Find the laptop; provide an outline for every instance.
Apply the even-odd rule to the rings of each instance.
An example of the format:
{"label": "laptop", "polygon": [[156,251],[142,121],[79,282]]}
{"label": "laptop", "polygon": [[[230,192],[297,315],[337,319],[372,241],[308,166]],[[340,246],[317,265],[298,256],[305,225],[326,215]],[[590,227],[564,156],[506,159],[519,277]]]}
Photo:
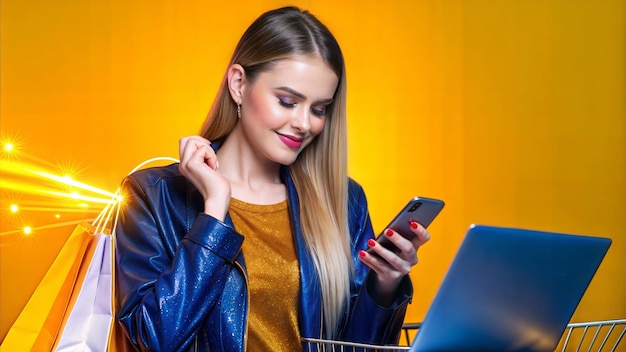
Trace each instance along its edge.
{"label": "laptop", "polygon": [[473,225],[469,229],[411,345],[410,352],[433,351],[554,351],[577,306],[605,255],[611,243],[611,239],[519,229]]}

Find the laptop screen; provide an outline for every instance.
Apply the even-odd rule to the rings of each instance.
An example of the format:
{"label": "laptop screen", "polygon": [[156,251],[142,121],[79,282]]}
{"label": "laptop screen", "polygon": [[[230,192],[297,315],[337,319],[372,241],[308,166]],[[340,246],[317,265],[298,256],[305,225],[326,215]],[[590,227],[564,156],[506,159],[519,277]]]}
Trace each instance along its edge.
{"label": "laptop screen", "polygon": [[611,244],[611,239],[501,227],[471,225],[432,303],[412,344],[411,351],[448,351],[452,350],[499,351],[554,351],[579,302]]}

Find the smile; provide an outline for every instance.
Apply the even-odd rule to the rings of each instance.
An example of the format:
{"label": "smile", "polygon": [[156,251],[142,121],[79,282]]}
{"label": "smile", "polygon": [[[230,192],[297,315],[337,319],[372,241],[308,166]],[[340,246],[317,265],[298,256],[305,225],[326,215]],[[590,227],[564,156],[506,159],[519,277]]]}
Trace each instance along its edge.
{"label": "smile", "polygon": [[280,140],[288,147],[292,149],[298,149],[302,145],[303,139],[292,136],[285,135],[278,133],[277,133]]}

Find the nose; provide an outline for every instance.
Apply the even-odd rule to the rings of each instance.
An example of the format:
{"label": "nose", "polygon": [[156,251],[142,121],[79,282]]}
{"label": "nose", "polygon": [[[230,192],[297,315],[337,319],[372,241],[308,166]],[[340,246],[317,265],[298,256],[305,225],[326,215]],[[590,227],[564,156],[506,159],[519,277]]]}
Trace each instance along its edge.
{"label": "nose", "polygon": [[295,113],[291,120],[291,126],[299,131],[304,132],[308,132],[311,126],[310,121],[311,116],[308,108],[302,105],[295,111]]}

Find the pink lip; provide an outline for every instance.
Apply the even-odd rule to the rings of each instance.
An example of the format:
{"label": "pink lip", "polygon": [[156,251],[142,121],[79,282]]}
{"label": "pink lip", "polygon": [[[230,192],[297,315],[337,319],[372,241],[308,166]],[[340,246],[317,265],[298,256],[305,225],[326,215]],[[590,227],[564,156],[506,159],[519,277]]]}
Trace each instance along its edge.
{"label": "pink lip", "polygon": [[299,149],[302,144],[303,139],[287,135],[282,135],[284,134],[277,133],[279,137],[280,140],[287,146],[292,149]]}

